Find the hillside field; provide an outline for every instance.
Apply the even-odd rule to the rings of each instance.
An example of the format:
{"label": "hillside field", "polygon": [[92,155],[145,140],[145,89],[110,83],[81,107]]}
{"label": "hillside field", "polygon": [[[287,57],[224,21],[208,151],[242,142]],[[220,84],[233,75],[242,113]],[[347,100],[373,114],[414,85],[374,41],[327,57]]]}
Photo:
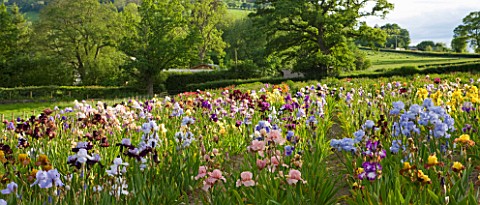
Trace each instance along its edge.
{"label": "hillside field", "polygon": [[475,61],[479,61],[479,58],[470,58],[448,57],[441,57],[423,56],[412,54],[397,53],[377,51],[366,50],[362,50],[362,52],[365,52],[372,65],[369,69],[362,71],[357,71],[353,73],[370,73],[375,72],[375,73],[387,71],[395,68],[399,68],[403,66],[416,66],[441,64],[456,63],[470,62]]}

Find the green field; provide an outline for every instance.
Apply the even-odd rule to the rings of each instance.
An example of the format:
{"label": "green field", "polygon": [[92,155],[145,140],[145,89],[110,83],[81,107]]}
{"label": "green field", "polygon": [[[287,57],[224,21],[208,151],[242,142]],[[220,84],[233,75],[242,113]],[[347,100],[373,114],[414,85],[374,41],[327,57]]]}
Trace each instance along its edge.
{"label": "green field", "polygon": [[[232,9],[228,9],[227,12],[226,18],[229,19],[235,20],[247,18],[249,13],[253,12],[248,10]],[[30,12],[25,12],[24,14],[26,19],[33,22],[37,21],[39,18],[39,12],[32,11]]]}
{"label": "green field", "polygon": [[[42,112],[45,108],[49,108],[53,110],[55,106],[59,107],[60,109],[64,109],[67,107],[71,107],[74,105],[74,101],[61,101],[57,102],[36,102],[20,103],[4,104],[0,104],[0,116],[3,115],[7,119],[21,117],[28,117],[35,114],[36,115]],[[125,99],[119,99],[114,100],[108,99],[110,100],[100,100],[103,102],[107,103],[108,105],[112,105],[116,103],[120,103],[123,100],[125,101]],[[93,107],[94,102],[89,100],[89,102]],[[96,99],[97,102],[100,99]]]}
{"label": "green field", "polygon": [[24,15],[27,20],[33,22],[38,21],[39,17],[39,12],[31,11],[29,12],[25,12]]}
{"label": "green field", "polygon": [[455,63],[464,62],[477,61],[480,59],[474,58],[463,58],[441,57],[436,57],[422,56],[410,54],[397,53],[387,52],[380,52],[368,50],[364,51],[367,55],[367,58],[371,61],[372,65],[367,71],[375,71],[380,69],[385,70],[396,68],[404,66],[418,66],[428,64],[434,64]]}
{"label": "green field", "polygon": [[228,9],[227,12],[226,18],[229,19],[235,20],[247,18],[248,16],[252,11],[246,10],[232,9]]}

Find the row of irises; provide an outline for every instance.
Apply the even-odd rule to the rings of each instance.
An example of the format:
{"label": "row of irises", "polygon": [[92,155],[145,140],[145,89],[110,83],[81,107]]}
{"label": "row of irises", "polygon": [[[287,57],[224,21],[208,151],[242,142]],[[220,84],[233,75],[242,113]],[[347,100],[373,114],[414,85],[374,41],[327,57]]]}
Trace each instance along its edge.
{"label": "row of irises", "polygon": [[[479,161],[471,158],[479,152],[475,145],[475,135],[478,125],[476,109],[478,101],[478,89],[475,85],[475,81],[471,80],[469,84],[460,84],[460,78],[453,82],[443,82],[438,78],[431,83],[418,88],[411,87],[407,89],[398,83],[394,86],[389,83],[382,87],[372,102],[390,103],[392,106],[377,105],[377,115],[358,114],[364,123],[355,128],[351,128],[351,134],[342,139],[334,139],[329,143],[335,152],[350,153],[346,155],[338,155],[344,162],[349,177],[348,181],[353,190],[356,201],[350,203],[369,203],[367,198],[372,197],[376,200],[394,204],[394,199],[406,204],[411,202],[420,203],[477,203],[476,196],[479,190],[472,185],[477,182],[476,177],[472,180],[473,169]],[[390,192],[386,189],[387,184],[397,186],[401,191]],[[351,107],[351,94],[347,94],[346,104]],[[367,104],[367,113],[371,108],[372,104]],[[359,99],[363,94],[357,92]],[[388,196],[388,199],[382,198]]]}
{"label": "row of irises", "polygon": [[[313,161],[311,156],[317,156],[314,150],[323,150],[328,146],[327,137],[332,114],[338,111],[345,138],[341,140],[332,139],[330,145],[337,151],[347,151],[349,155],[339,156],[347,168],[348,183],[353,187],[353,196],[368,194],[360,190],[370,190],[373,186],[371,182],[382,183],[386,170],[399,172],[387,175],[408,178],[414,184],[419,183],[437,195],[443,195],[427,185],[438,182],[444,191],[442,200],[459,200],[457,195],[449,195],[455,187],[452,182],[471,172],[473,162],[466,157],[475,143],[470,134],[476,129],[476,122],[466,123],[468,116],[474,114],[479,93],[473,83],[464,85],[433,80],[431,84],[421,85],[404,84],[397,82],[384,84],[374,90],[346,83],[340,86],[331,88],[320,84],[304,87],[291,94],[286,86],[267,86],[255,91],[226,90],[220,93],[199,92],[160,100],[155,99],[142,102],[132,100],[111,106],[100,102],[93,106],[85,102],[77,102],[70,108],[46,110],[39,116],[5,122],[4,141],[0,155],[4,167],[6,188],[2,193],[16,196],[7,198],[15,203],[24,202],[27,194],[34,195],[31,188],[54,189],[43,202],[68,200],[71,192],[84,192],[83,200],[94,200],[85,193],[105,193],[112,196],[114,200],[128,200],[136,197],[142,189],[138,184],[148,186],[148,181],[138,183],[137,173],[148,173],[149,178],[156,178],[162,170],[173,172],[171,160],[177,160],[182,175],[190,175],[191,179],[182,179],[173,183],[185,189],[172,197],[188,203],[192,200],[216,203],[220,200],[230,200],[236,203],[248,203],[255,200],[256,195],[246,189],[240,189],[243,196],[233,199],[226,195],[216,199],[213,195],[196,196],[194,190],[199,189],[212,194],[218,194],[231,189],[229,184],[238,189],[242,187],[266,191],[259,184],[271,183],[280,190],[290,189],[298,195],[288,194],[284,198],[277,196],[276,200],[306,200],[306,190],[318,184],[336,180],[327,178],[319,180],[315,175],[301,175],[305,166],[322,167],[324,163]],[[222,158],[239,157],[245,162],[241,169],[233,168],[232,162]],[[60,147],[55,151],[47,151],[46,143]],[[96,179],[103,176],[108,178],[100,183],[95,183]],[[391,168],[391,161],[399,161]],[[350,119],[359,117],[355,124]],[[299,187],[294,190],[283,186]],[[425,99],[417,104],[415,99]]]}

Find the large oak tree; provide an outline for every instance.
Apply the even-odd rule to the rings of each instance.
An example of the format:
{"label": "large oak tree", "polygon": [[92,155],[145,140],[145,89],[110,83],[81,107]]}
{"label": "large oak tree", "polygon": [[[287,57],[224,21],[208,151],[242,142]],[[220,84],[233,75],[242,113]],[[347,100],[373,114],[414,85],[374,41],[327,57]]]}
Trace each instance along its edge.
{"label": "large oak tree", "polygon": [[293,1],[289,0],[261,0],[257,2],[259,7],[255,15],[262,17],[261,25],[266,26],[269,31],[270,40],[267,46],[268,52],[283,56],[283,61],[293,64],[295,68],[302,70],[309,70],[311,74],[320,74],[335,73],[339,70],[349,70],[354,67],[355,57],[350,45],[354,38],[359,39],[380,40],[377,38],[382,37],[385,41],[385,35],[378,35],[384,32],[379,29],[374,29],[359,21],[362,17],[373,16],[383,16],[394,6],[386,0],[297,0]]}
{"label": "large oak tree", "polygon": [[144,0],[138,10],[140,18],[137,22],[131,20],[132,28],[130,34],[124,41],[123,50],[130,58],[128,65],[134,76],[140,83],[144,83],[149,95],[153,95],[155,82],[161,71],[171,68],[175,68],[182,67],[189,64],[189,60],[193,58],[194,53],[191,45],[194,45],[195,40],[188,28],[188,11],[182,1],[178,0]]}
{"label": "large oak tree", "polygon": [[96,0],[54,0],[40,13],[40,20],[36,27],[36,30],[40,44],[49,54],[61,60],[62,64],[69,65],[82,84],[102,84],[101,81],[115,73],[124,60],[125,55],[117,49],[118,43],[123,35],[122,23],[120,15],[112,4],[103,4]]}

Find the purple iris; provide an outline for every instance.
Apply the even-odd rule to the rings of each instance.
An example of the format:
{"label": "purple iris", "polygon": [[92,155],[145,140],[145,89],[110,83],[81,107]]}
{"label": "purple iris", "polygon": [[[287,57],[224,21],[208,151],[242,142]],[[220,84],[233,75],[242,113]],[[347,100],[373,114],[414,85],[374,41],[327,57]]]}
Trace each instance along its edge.
{"label": "purple iris", "polygon": [[285,102],[286,103],[290,103],[288,102],[292,101],[291,95],[289,94],[284,98]]}
{"label": "purple iris", "polygon": [[470,102],[465,102],[462,107],[461,109],[465,112],[469,113],[474,110],[476,109],[474,108],[472,103]]}
{"label": "purple iris", "polygon": [[209,101],[205,100],[202,102],[202,108],[205,108],[211,110],[212,108],[212,107]]}
{"label": "purple iris", "polygon": [[468,132],[472,129],[472,125],[468,124],[465,124],[463,128],[462,127],[462,132],[465,132],[463,133]]}
{"label": "purple iris", "polygon": [[375,124],[374,123],[372,120],[367,120],[365,124],[365,127],[369,129],[373,128]]}
{"label": "purple iris", "polygon": [[270,106],[271,105],[267,102],[263,101],[262,103],[261,101],[259,108],[260,106],[261,112],[265,112],[265,111],[269,110]]}
{"label": "purple iris", "polygon": [[372,181],[376,179],[377,177],[377,171],[381,171],[382,169],[380,163],[376,162],[364,162],[362,165],[363,169],[364,167],[364,172],[365,174],[361,176],[359,174],[359,178],[362,179],[366,176],[368,180]]}
{"label": "purple iris", "polygon": [[215,122],[219,121],[218,120],[218,118],[217,114],[213,113],[212,115],[211,113],[210,119]]}
{"label": "purple iris", "polygon": [[15,128],[15,126],[13,122],[9,122],[7,125],[7,129],[10,130],[14,130]]}
{"label": "purple iris", "polygon": [[292,146],[288,145],[287,146],[286,145],[284,149],[285,151],[285,155],[287,156],[291,156],[293,152],[294,148]]}
{"label": "purple iris", "polygon": [[290,131],[287,131],[286,138],[288,141],[292,141],[291,140],[294,135],[294,132],[292,130],[288,130]]}
{"label": "purple iris", "polygon": [[236,127],[240,127],[242,125],[242,121],[238,120],[237,120],[235,124]]}
{"label": "purple iris", "polygon": [[355,139],[354,138],[355,143],[357,143],[361,142],[363,138],[365,135],[365,131],[361,129],[359,130],[354,133]]}
{"label": "purple iris", "polygon": [[393,140],[392,142],[392,146],[390,147],[390,151],[395,154],[397,154],[399,152],[400,148],[403,150],[405,150],[406,149],[404,145],[402,145],[402,141],[400,140]]}

